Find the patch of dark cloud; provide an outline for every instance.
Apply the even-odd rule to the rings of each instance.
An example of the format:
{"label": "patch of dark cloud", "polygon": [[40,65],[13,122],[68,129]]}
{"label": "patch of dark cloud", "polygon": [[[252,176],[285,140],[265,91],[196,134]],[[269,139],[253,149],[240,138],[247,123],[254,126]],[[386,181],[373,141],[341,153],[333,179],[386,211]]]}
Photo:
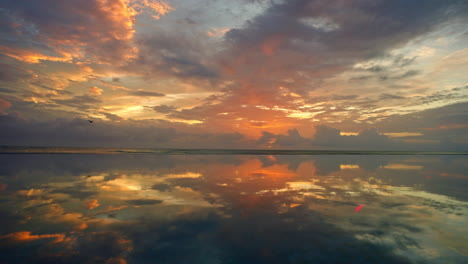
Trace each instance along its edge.
{"label": "patch of dark cloud", "polygon": [[421,104],[429,104],[442,101],[447,101],[447,102],[459,99],[465,99],[466,95],[460,91],[462,90],[457,88],[460,88],[458,87],[457,87],[450,90],[444,90],[436,92],[433,93],[425,96],[422,96],[418,98]]}
{"label": "patch of dark cloud", "polygon": [[17,93],[18,91],[12,89],[0,87],[0,92],[3,93]]}
{"label": "patch of dark cloud", "polygon": [[99,104],[103,103],[102,102],[102,100],[94,96],[86,95],[82,95],[78,96],[75,96],[71,98],[67,99],[54,99],[53,101],[58,104],[61,105],[72,107],[77,109],[84,110],[95,109],[99,107]]}
{"label": "patch of dark cloud", "polygon": [[[114,258],[120,257],[124,257],[132,250],[133,246],[131,241],[126,239],[119,233],[115,231],[104,231],[100,232],[96,232],[88,233],[86,236],[78,238],[76,250],[81,253],[77,257],[78,259],[81,258],[82,263],[88,262],[89,263],[103,263],[109,259]],[[75,262],[81,263],[77,261]]]}
{"label": "patch of dark cloud", "polygon": [[159,191],[164,192],[170,191],[172,188],[172,186],[168,184],[164,183],[158,183],[160,184],[156,184],[152,186],[152,189]]}
{"label": "patch of dark cloud", "polygon": [[[179,77],[182,79],[203,80],[213,80],[219,77],[216,68],[208,63],[212,52],[208,47],[207,41],[189,31],[184,27],[176,27],[176,29],[168,30],[161,28],[154,28],[154,35],[149,34],[140,36],[137,41],[140,48],[139,55],[126,66],[124,68],[129,71],[137,71],[145,74],[152,79],[154,76]],[[190,28],[197,30],[191,26]]]}
{"label": "patch of dark cloud", "polygon": [[405,97],[397,95],[385,93],[382,93],[379,97],[380,100],[395,100],[406,99]]}
{"label": "patch of dark cloud", "polygon": [[168,122],[160,122],[156,120],[147,121],[137,121],[129,120],[116,123],[95,119],[92,124],[83,119],[60,119],[44,121],[25,120],[13,115],[2,115],[0,118],[0,145],[33,146],[65,146],[88,147],[142,147],[167,148],[171,147],[184,148],[244,148],[251,143],[242,135],[237,133],[215,134],[209,134],[189,132],[180,132],[173,128],[174,123]]}
{"label": "patch of dark cloud", "polygon": [[7,82],[14,82],[20,80],[24,78],[28,78],[32,75],[22,68],[16,65],[4,63],[0,63],[0,81]]}
{"label": "patch of dark cloud", "polygon": [[153,205],[160,204],[164,201],[160,200],[154,199],[139,199],[137,200],[127,200],[126,202],[132,205],[140,206],[147,205]]}
{"label": "patch of dark cloud", "polygon": [[389,132],[396,132],[397,129],[401,129],[401,127],[405,127],[409,131],[426,131],[422,128],[434,129],[445,126],[450,129],[450,125],[465,124],[468,122],[468,116],[466,113],[466,108],[468,107],[468,103],[459,103],[455,104],[439,107],[402,115],[394,115],[390,116],[384,121],[378,123],[375,125]]}
{"label": "patch of dark cloud", "polygon": [[397,75],[388,76],[390,75],[380,75],[378,80],[385,81],[399,80],[412,77],[417,75],[420,74],[420,71],[414,70],[409,70],[405,72]]}
{"label": "patch of dark cloud", "polygon": [[160,106],[155,106],[154,105],[153,110],[160,113],[167,114],[175,112],[177,109],[177,107],[170,105],[158,105]]}
{"label": "patch of dark cloud", "polygon": [[140,91],[135,91],[129,92],[129,95],[135,96],[148,97],[162,97],[166,95],[161,93],[156,92],[146,91],[138,90]]}
{"label": "patch of dark cloud", "polygon": [[331,101],[332,102],[346,100],[354,100],[360,97],[358,96],[360,95],[332,95],[330,96],[310,96],[312,97],[305,99],[306,103],[315,104],[313,103],[327,102]]}
{"label": "patch of dark cloud", "polygon": [[88,186],[82,185],[76,185],[74,186],[56,189],[51,193],[64,193],[69,195],[74,198],[81,199],[79,200],[84,200],[94,196],[98,194],[100,192],[89,190]]}
{"label": "patch of dark cloud", "polygon": [[0,99],[0,114],[1,114],[6,110],[7,110],[12,106],[11,102],[8,102],[10,101],[3,99],[1,96]]}
{"label": "patch of dark cloud", "polygon": [[171,57],[163,57],[164,65],[170,69],[172,69],[172,74],[182,77],[191,77],[210,78],[214,78],[218,76],[214,70],[209,69],[205,66],[198,62],[183,58]]}
{"label": "patch of dark cloud", "polygon": [[318,149],[352,150],[407,150],[418,146],[412,146],[405,143],[392,140],[387,136],[379,133],[374,129],[365,129],[355,136],[342,136],[339,129],[323,125],[319,125],[315,127],[316,131],[314,138],[305,138],[300,135],[297,130],[290,130],[287,135],[277,135],[270,133],[264,132],[262,137],[257,142],[258,145],[282,148]]}
{"label": "patch of dark cloud", "polygon": [[412,64],[416,61],[417,57],[418,56],[410,57],[406,57],[403,55],[399,55],[395,56],[393,61],[393,65],[399,67],[404,67],[408,66]]}
{"label": "patch of dark cloud", "polygon": [[105,115],[106,118],[112,121],[120,121],[125,119],[117,115],[105,112],[99,112],[104,115]]}

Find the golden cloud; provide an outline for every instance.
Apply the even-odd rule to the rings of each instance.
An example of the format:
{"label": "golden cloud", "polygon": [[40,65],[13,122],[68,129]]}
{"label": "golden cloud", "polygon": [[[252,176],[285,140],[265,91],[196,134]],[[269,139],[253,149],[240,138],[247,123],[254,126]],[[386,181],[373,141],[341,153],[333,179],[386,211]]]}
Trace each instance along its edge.
{"label": "golden cloud", "polygon": [[88,89],[88,93],[95,95],[101,95],[103,93],[103,89],[102,89],[98,87],[94,86],[89,88]]}

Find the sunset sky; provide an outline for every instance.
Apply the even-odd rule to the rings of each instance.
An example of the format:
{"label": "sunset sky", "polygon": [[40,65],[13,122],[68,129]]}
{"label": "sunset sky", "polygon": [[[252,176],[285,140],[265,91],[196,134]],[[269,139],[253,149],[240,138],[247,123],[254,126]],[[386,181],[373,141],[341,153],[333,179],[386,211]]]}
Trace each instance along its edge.
{"label": "sunset sky", "polygon": [[42,146],[222,148],[339,149],[438,150],[468,150],[468,0],[405,0],[395,1],[363,0],[359,1],[343,0],[163,0],[3,0],[0,4],[0,145]]}

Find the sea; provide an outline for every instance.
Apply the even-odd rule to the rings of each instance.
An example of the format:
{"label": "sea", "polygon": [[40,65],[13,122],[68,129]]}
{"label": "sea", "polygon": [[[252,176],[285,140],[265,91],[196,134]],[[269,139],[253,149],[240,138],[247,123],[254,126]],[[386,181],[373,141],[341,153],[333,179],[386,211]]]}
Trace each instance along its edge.
{"label": "sea", "polygon": [[419,152],[284,150],[166,149],[70,148],[0,147],[0,264],[32,263],[175,264],[251,264],[412,263],[461,264],[468,263],[468,152]]}

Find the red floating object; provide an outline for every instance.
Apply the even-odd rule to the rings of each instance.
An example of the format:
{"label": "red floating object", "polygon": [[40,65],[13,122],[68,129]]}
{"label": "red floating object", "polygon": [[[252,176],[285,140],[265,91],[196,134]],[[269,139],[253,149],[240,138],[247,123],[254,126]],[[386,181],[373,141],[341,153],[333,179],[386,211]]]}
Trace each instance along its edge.
{"label": "red floating object", "polygon": [[366,205],[362,204],[358,206],[357,206],[355,210],[355,212],[358,212]]}

